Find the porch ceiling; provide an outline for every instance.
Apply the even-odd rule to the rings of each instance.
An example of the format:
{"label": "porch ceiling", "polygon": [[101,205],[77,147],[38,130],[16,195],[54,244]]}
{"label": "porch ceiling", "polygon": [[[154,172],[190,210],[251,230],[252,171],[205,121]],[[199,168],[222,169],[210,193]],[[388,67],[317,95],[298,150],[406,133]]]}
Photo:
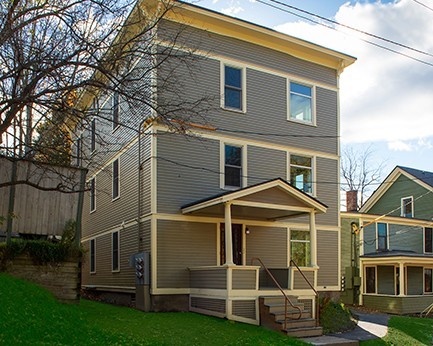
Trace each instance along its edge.
{"label": "porch ceiling", "polygon": [[316,199],[294,187],[281,179],[275,179],[263,183],[234,191],[230,191],[202,200],[186,205],[181,208],[183,214],[218,217],[224,217],[224,204],[228,202],[231,204],[231,212],[233,218],[237,218],[257,220],[272,220],[289,218],[308,214],[312,212],[325,213],[328,207]]}

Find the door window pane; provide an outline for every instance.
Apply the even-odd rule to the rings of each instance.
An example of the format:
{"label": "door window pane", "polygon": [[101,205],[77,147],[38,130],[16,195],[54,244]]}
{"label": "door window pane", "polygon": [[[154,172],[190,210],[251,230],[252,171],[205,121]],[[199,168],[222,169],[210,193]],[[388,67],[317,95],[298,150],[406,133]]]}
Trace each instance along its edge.
{"label": "door window pane", "polygon": [[376,268],[374,267],[367,267],[366,270],[366,293],[376,293]]}

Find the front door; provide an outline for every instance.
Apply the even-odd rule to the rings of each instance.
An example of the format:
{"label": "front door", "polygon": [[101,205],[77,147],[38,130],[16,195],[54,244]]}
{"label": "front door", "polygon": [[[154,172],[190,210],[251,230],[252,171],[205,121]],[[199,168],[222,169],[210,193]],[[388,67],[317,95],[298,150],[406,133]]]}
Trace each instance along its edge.
{"label": "front door", "polygon": [[[232,224],[232,240],[233,256],[233,260],[234,264],[238,265],[242,265],[242,225],[238,224]],[[225,224],[222,223],[220,230],[220,263],[223,264],[226,262],[225,249]]]}

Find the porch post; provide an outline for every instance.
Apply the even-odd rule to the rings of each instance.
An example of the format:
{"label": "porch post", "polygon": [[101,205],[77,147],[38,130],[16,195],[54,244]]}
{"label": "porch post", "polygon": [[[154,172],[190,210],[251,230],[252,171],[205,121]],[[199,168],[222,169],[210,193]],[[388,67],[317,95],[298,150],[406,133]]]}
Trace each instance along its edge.
{"label": "porch post", "polygon": [[232,238],[232,230],[231,209],[231,203],[229,202],[225,202],[225,251],[226,265],[232,265],[234,264],[233,259]]}
{"label": "porch post", "polygon": [[405,295],[405,290],[406,292],[405,285],[405,280],[404,273],[405,275],[404,268],[404,263],[400,262],[399,265],[399,288],[400,286],[399,292],[399,296],[401,296]]}
{"label": "porch post", "polygon": [[313,210],[310,214],[310,241],[311,261],[311,266],[316,268],[317,264],[317,237],[315,221],[315,211]]}

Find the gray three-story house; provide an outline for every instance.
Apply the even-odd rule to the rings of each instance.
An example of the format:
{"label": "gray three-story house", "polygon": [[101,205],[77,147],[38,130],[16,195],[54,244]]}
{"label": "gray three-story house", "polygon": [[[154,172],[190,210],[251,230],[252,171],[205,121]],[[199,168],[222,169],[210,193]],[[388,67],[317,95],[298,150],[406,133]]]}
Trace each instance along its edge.
{"label": "gray three-story house", "polygon": [[[116,150],[110,150],[98,168],[89,172],[90,191],[84,205],[82,243],[87,251],[87,258],[83,266],[82,283],[85,290],[121,303],[135,303],[138,307],[153,311],[176,310],[193,311],[275,328],[282,314],[311,319],[316,315],[317,292],[331,294],[340,291],[339,138],[339,77],[344,68],[355,61],[352,57],[272,30],[191,5],[178,4],[157,24],[158,39],[166,43],[181,24],[189,42],[199,42],[201,47],[194,52],[198,57],[195,78],[188,80],[182,66],[176,71],[185,95],[192,98],[203,94],[215,96],[204,120],[185,124],[188,133],[177,133],[165,122],[159,121],[157,114],[131,117],[131,108],[118,106],[123,103],[116,94],[100,96],[96,104],[113,118],[111,125],[96,116],[91,130],[116,137]],[[156,102],[170,96],[163,88],[153,88],[149,93],[159,93]],[[285,295],[289,301],[287,310],[276,302]],[[140,135],[122,127],[122,123],[141,129]],[[300,336],[304,326],[292,324]],[[93,151],[106,149],[92,144]]]}

